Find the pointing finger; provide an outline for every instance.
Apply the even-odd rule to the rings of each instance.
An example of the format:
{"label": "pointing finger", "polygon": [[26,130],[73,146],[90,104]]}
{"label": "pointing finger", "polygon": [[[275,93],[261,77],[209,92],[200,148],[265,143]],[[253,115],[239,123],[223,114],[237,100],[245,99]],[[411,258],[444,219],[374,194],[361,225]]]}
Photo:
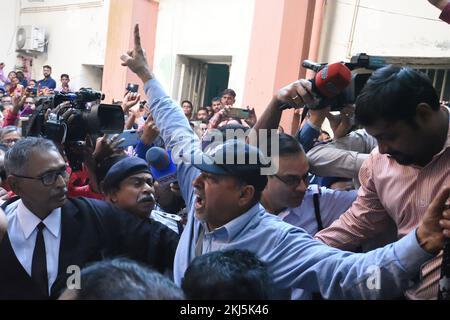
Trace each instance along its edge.
{"label": "pointing finger", "polygon": [[134,34],[135,50],[138,51],[138,50],[142,50],[141,43],[139,28],[139,24],[137,24],[135,25]]}

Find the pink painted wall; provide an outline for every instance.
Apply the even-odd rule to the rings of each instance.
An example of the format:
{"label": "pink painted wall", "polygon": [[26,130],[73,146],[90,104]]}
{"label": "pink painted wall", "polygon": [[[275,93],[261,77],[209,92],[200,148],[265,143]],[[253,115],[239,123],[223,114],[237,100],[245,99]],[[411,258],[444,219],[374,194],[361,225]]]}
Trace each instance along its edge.
{"label": "pink painted wall", "polygon": [[152,67],[153,62],[159,2],[151,0],[110,0],[110,9],[108,33],[107,46],[103,76],[102,87],[106,97],[105,102],[110,103],[114,97],[115,100],[122,100],[127,83],[136,83],[140,85],[139,91],[146,100],[142,85],[137,77],[132,72],[121,66],[120,56],[128,50],[133,48],[134,42],[133,28],[136,23],[140,23],[141,41],[143,47],[146,51],[148,60]]}
{"label": "pink painted wall", "polygon": [[[301,65],[301,61],[308,58],[310,51],[315,8],[316,8],[316,0],[256,0],[255,5],[253,28],[249,54],[243,105],[249,105],[255,107],[257,114],[261,114],[277,90],[301,77],[305,77],[305,72]],[[287,133],[293,130],[293,110],[284,111],[281,124]]]}

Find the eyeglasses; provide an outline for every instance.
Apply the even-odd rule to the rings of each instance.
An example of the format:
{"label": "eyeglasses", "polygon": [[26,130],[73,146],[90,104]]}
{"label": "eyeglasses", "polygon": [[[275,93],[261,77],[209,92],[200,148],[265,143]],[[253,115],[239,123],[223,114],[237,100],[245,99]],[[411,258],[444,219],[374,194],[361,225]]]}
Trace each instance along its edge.
{"label": "eyeglasses", "polygon": [[283,177],[277,175],[273,175],[288,186],[293,188],[297,188],[300,184],[302,182],[307,186],[309,183],[308,178],[308,174],[307,174],[302,177],[296,176],[291,175]]}
{"label": "eyeglasses", "polygon": [[36,180],[40,180],[44,186],[50,186],[54,185],[58,177],[60,176],[64,179],[66,179],[69,177],[69,173],[66,171],[67,169],[65,166],[64,168],[56,171],[53,171],[46,173],[39,177],[32,177],[24,176],[13,174],[12,175],[16,177],[21,178]]}

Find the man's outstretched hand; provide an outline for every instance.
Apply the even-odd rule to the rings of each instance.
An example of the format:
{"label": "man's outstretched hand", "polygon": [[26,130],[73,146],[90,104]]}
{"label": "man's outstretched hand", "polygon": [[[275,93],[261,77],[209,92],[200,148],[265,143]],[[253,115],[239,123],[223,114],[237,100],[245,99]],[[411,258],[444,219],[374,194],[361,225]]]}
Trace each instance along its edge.
{"label": "man's outstretched hand", "polygon": [[129,51],[121,56],[122,66],[126,66],[132,71],[137,74],[144,84],[149,80],[153,79],[154,77],[151,71],[147,61],[145,53],[141,45],[141,41],[140,37],[139,26],[137,23],[134,30],[134,49]]}

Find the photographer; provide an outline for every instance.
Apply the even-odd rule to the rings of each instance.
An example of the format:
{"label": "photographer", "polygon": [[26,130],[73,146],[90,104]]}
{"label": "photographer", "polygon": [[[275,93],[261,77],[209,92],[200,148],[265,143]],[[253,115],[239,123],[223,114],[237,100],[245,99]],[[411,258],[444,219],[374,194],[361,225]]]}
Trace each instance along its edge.
{"label": "photographer", "polygon": [[343,109],[339,115],[335,116],[331,114],[327,115],[334,133],[334,137],[332,141],[323,144],[319,144],[315,146],[307,152],[311,172],[322,177],[340,177],[353,179],[356,186],[360,186],[358,175],[360,169],[364,161],[368,158],[370,153],[377,145],[376,139],[369,135],[364,129],[360,129],[350,132],[352,125],[351,115],[353,111],[348,109]]}

